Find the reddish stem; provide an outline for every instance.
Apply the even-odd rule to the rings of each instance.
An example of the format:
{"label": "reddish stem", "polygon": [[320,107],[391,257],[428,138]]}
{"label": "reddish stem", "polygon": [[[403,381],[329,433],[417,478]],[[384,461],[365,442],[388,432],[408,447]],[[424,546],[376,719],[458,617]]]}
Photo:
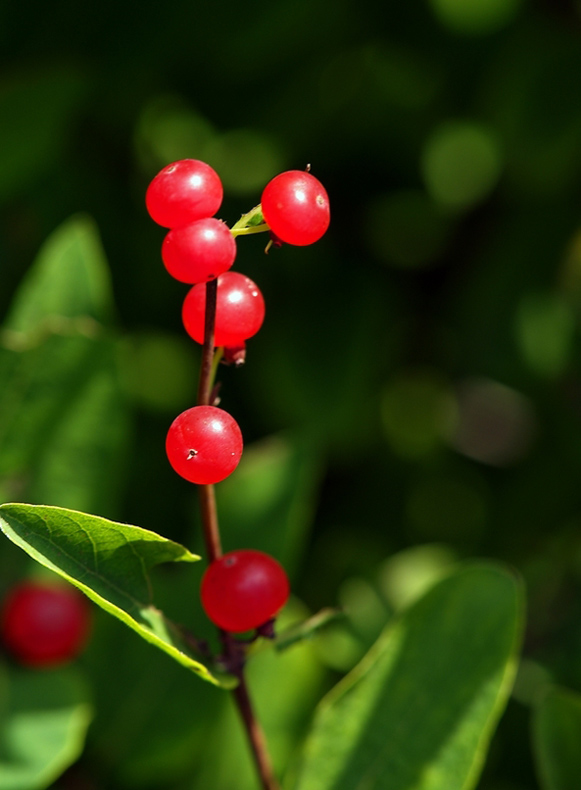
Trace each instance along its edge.
{"label": "reddish stem", "polygon": [[218,524],[214,484],[199,485],[199,496],[204,537],[208,558],[210,563],[218,559],[222,556],[222,552],[220,536]]}
{"label": "reddish stem", "polygon": [[[263,790],[280,790],[280,786],[275,778],[263,731],[254,714],[244,675],[243,666],[239,666],[236,672],[239,682],[233,694],[243,722],[251,748]],[[210,405],[213,386],[212,373],[214,354],[214,336],[217,290],[217,280],[206,283],[205,331],[197,401],[197,405]],[[214,561],[222,556],[222,552],[214,488],[214,485],[199,485],[199,492],[203,533],[209,562]],[[220,634],[226,658],[233,666],[239,661],[240,646],[231,634],[221,631]]]}
{"label": "reddish stem", "polygon": [[[211,280],[206,285],[205,333],[199,381],[197,403],[199,405],[210,405],[213,382],[212,381],[212,372],[214,353],[214,335],[217,289],[217,280]],[[217,514],[214,485],[199,485],[199,494],[204,537],[209,563],[221,557],[222,553]]]}
{"label": "reddish stem", "polygon": [[210,405],[211,392],[213,384],[212,379],[212,372],[214,353],[215,318],[216,314],[217,288],[217,279],[206,282],[205,325],[201,367],[199,381],[197,403],[199,405]]}
{"label": "reddish stem", "polygon": [[242,671],[239,672],[239,684],[233,692],[237,705],[245,727],[260,779],[264,790],[281,790],[274,774],[263,731],[254,714],[246,683]]}

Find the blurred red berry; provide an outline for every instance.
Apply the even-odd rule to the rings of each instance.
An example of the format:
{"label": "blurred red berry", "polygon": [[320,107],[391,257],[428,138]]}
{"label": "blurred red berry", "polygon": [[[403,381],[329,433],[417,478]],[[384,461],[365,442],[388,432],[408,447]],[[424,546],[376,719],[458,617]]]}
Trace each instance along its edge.
{"label": "blurred red berry", "polygon": [[5,648],[22,664],[34,667],[51,667],[74,659],[85,646],[90,630],[90,609],[87,599],[73,587],[55,582],[25,581],[11,589],[4,600],[0,614],[0,630]]}

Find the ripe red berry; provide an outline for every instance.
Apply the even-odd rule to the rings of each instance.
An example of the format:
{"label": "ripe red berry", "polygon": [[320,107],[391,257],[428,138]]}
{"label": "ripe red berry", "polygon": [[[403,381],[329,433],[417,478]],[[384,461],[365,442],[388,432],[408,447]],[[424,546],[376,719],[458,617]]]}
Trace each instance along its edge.
{"label": "ripe red berry", "polygon": [[199,219],[213,216],[219,209],[223,196],[223,189],[219,176],[208,164],[198,160],[184,159],[168,165],[157,174],[148,187],[146,194],[146,205],[151,218],[160,225],[170,228],[182,227]]}
{"label": "ripe red berry", "polygon": [[[264,320],[265,308],[263,296],[254,282],[247,277],[237,272],[227,271],[218,277],[214,346],[230,347],[243,345],[244,341],[258,332]],[[204,337],[206,292],[205,284],[194,285],[187,295],[183,304],[182,315],[184,326],[189,335],[198,343],[203,343]]]}
{"label": "ripe red berry", "polygon": [[256,550],[238,550],[226,554],[209,565],[204,574],[201,585],[201,598],[203,607],[210,620],[223,630],[236,633],[247,631],[259,627],[275,616],[285,604],[289,596],[290,589],[287,576],[281,565],[269,555]]}
{"label": "ripe red berry", "polygon": [[227,225],[218,219],[208,217],[179,228],[175,228],[167,234],[162,246],[162,259],[169,273],[177,280],[187,283],[204,283],[217,277],[230,268],[236,257],[236,242]]}
{"label": "ripe red berry", "polygon": [[242,435],[239,426],[232,416],[223,410],[212,406],[196,406],[185,411],[174,420],[169,429],[166,440],[166,451],[170,464],[177,473],[188,481],[198,484],[211,484],[220,482],[233,472],[239,462],[243,447]]}
{"label": "ripe red berry", "polygon": [[263,192],[261,202],[264,219],[278,239],[290,244],[300,246],[309,245],[322,237],[330,224],[330,209],[328,195],[321,183],[308,172],[294,170],[279,174],[268,183]]}
{"label": "ripe red berry", "polygon": [[9,592],[3,603],[0,618],[0,629],[4,645],[20,663],[33,667],[51,667],[71,660],[77,656],[85,645],[89,634],[91,617],[89,605],[85,597],[72,587],[60,583],[24,581]]}

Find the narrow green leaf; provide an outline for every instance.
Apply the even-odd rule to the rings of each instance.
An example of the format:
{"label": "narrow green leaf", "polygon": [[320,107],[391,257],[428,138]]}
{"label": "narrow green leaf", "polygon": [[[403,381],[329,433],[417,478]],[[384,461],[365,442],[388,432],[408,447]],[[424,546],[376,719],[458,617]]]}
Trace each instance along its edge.
{"label": "narrow green leaf", "polygon": [[107,320],[112,312],[112,297],[107,266],[93,222],[87,217],[74,217],[59,228],[46,242],[15,296],[0,339],[0,501],[22,500],[59,505],[85,511],[112,512],[121,477],[120,461],[127,436],[126,406],[119,379],[119,344],[114,334],[98,322]]}
{"label": "narrow green leaf", "polygon": [[532,722],[533,749],[535,757],[539,782],[543,790],[577,790],[581,781],[581,755],[579,746],[581,742],[581,695],[572,691],[555,687],[551,687],[535,709]]}
{"label": "narrow green leaf", "polygon": [[15,297],[4,326],[9,333],[26,333],[29,341],[31,333],[42,333],[46,331],[67,331],[71,323],[93,319],[98,322],[109,323],[112,312],[112,295],[109,272],[96,227],[92,219],[87,216],[74,216],[55,230],[42,247],[33,265],[27,274]]}
{"label": "narrow green leaf", "polygon": [[91,709],[83,680],[72,668],[39,672],[5,668],[2,678],[0,713],[0,787],[4,790],[40,790],[49,786],[81,754],[87,728],[91,718]]}
{"label": "narrow green leaf", "polygon": [[228,678],[219,679],[194,657],[181,637],[180,628],[169,620],[153,605],[151,584],[148,570],[164,562],[193,561],[200,559],[184,547],[145,529],[109,521],[99,517],[57,507],[17,504],[0,505],[0,527],[7,537],[41,564],[59,574],[80,589],[97,604],[121,620],[145,639],[163,650],[184,666],[192,670],[205,680],[223,686],[231,685]]}
{"label": "narrow green leaf", "polygon": [[305,640],[312,638],[316,633],[330,624],[345,618],[345,613],[339,609],[326,608],[321,610],[307,619],[292,626],[277,634],[276,638],[272,644],[277,651],[283,651],[292,646]]}
{"label": "narrow green leaf", "polygon": [[325,698],[319,707],[294,786],[295,790],[420,790],[469,790],[476,785],[494,727],[504,707],[514,676],[521,625],[521,587],[512,575],[494,564],[466,565],[433,588],[384,633],[360,664]]}

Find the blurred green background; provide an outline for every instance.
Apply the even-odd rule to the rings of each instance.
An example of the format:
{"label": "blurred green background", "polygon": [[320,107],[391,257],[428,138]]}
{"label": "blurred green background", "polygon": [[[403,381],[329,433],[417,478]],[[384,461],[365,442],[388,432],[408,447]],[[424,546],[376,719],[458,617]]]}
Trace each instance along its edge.
{"label": "blurred green background", "polygon": [[[581,611],[579,310],[581,287],[581,5],[573,0],[412,0],[408,3],[301,0],[257,6],[183,2],[5,2],[0,5],[0,314],[6,314],[19,283],[49,234],[74,214],[89,214],[97,225],[111,271],[116,331],[121,334],[121,391],[128,406],[124,451],[94,512],[148,528],[200,550],[195,495],[169,468],[162,444],[173,416],[193,404],[199,352],[181,328],[180,309],[187,287],[170,279],[159,260],[163,231],[146,216],[143,194],[152,176],[169,161],[186,157],[204,159],[217,169],[226,190],[219,216],[230,224],[259,201],[263,185],[280,170],[310,167],[331,195],[332,223],[326,237],[311,248],[283,247],[264,256],[264,237],[239,238],[236,268],[253,278],[264,292],[268,313],[261,333],[249,342],[246,367],[222,370],[222,403],[242,426],[251,462],[222,494],[225,548],[260,544],[285,557],[293,571],[295,594],[310,611],[339,602],[361,612],[353,628],[329,633],[317,659],[329,674],[308,687],[324,688],[359,656],[414,584],[460,557],[487,556],[507,561],[523,573],[530,592],[524,680],[501,726],[481,786],[487,790],[523,790],[536,787],[528,743],[526,704],[539,672],[581,691]],[[61,787],[163,786],[142,760],[129,761],[109,722],[116,702],[103,677],[95,698],[102,720],[101,741]],[[85,659],[94,676],[115,672],[131,676],[132,654],[104,662],[105,642],[122,638],[105,624],[95,654]],[[185,766],[187,749],[175,736],[163,759]],[[253,471],[269,477],[273,503],[253,485]],[[137,730],[141,711],[129,708],[118,731]],[[144,647],[149,678],[167,665]],[[78,507],[63,485],[48,504]],[[6,497],[36,501],[34,491],[8,486]],[[120,755],[102,763],[114,742]],[[180,774],[167,787],[189,786]]]}

